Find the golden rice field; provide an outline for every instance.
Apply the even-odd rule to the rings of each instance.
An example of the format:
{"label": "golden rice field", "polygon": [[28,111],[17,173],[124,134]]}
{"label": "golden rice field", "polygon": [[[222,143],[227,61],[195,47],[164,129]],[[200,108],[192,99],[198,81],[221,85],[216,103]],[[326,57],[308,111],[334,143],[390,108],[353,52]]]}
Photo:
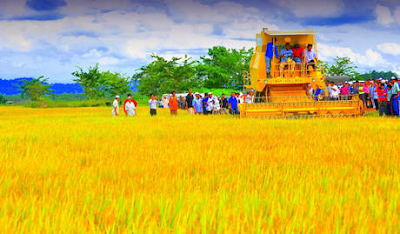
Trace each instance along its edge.
{"label": "golden rice field", "polygon": [[266,120],[260,119],[240,119],[217,116],[189,116],[182,112],[176,117],[171,117],[164,110],[155,118],[148,117],[147,108],[141,108],[138,118],[111,118],[109,108],[49,109],[31,109],[19,107],[0,107],[0,233],[400,233],[400,120],[374,117],[335,119]]}

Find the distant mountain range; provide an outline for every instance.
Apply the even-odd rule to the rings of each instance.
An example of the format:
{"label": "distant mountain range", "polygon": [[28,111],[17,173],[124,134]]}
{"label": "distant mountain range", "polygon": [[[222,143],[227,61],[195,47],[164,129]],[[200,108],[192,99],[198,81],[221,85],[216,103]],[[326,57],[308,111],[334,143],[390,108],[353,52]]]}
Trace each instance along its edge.
{"label": "distant mountain range", "polygon": [[[14,95],[21,94],[21,91],[19,89],[19,85],[23,84],[24,80],[33,80],[33,78],[17,78],[10,80],[0,79],[0,94],[7,95]],[[67,84],[61,83],[55,83],[51,84],[52,93],[57,94],[66,94],[64,93],[78,94],[83,93],[83,89],[82,86],[76,83],[71,83]],[[132,92],[137,90],[137,85],[138,84],[134,83],[131,88]]]}

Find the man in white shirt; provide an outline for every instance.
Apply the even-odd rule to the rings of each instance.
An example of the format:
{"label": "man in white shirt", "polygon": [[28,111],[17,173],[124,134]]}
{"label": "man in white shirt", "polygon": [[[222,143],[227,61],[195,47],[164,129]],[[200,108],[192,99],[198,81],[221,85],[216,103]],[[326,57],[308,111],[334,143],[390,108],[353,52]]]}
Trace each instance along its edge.
{"label": "man in white shirt", "polygon": [[207,103],[206,110],[208,114],[212,114],[212,113],[214,106],[214,98],[212,93],[207,94],[209,95],[208,100],[207,98]]}
{"label": "man in white shirt", "polygon": [[150,115],[153,116],[157,115],[157,107],[158,101],[157,101],[155,96],[152,94],[151,93],[150,97],[149,101],[148,101],[150,109]]}
{"label": "man in white shirt", "polygon": [[118,116],[119,114],[119,101],[120,97],[121,96],[117,95],[114,100],[113,103],[112,115],[114,116]]}
{"label": "man in white shirt", "polygon": [[306,54],[306,60],[307,68],[309,69],[310,66],[314,68],[312,69],[315,69],[315,65],[317,61],[318,61],[317,56],[313,49],[313,45],[311,44],[310,43],[307,47]]}
{"label": "man in white shirt", "polygon": [[221,112],[220,102],[217,97],[215,99],[214,97],[213,104],[213,114],[220,114]]}
{"label": "man in white shirt", "polygon": [[245,102],[249,104],[254,103],[254,98],[255,100],[254,93],[253,91],[250,91],[247,95],[245,99]]}
{"label": "man in white shirt", "polygon": [[331,85],[331,99],[335,101],[339,100],[340,90],[337,85],[332,82]]}
{"label": "man in white shirt", "polygon": [[169,108],[169,101],[167,96],[164,96],[162,101],[163,107],[164,108]]}

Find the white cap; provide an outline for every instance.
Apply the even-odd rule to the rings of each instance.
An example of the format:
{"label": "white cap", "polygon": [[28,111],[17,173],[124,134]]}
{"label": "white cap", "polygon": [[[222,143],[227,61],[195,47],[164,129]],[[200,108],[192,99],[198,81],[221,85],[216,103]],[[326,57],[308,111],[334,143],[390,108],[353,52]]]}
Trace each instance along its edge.
{"label": "white cap", "polygon": [[116,95],[115,98],[120,98],[120,96],[118,95]]}
{"label": "white cap", "polygon": [[212,94],[212,92],[210,92],[207,94]]}
{"label": "white cap", "polygon": [[196,92],[195,95],[200,95],[200,93]]}

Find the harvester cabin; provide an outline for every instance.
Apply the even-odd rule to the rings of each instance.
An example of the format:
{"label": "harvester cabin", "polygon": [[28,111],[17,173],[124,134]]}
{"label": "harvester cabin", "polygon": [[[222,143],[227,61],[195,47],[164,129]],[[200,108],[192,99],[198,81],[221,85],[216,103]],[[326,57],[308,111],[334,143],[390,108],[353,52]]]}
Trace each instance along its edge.
{"label": "harvester cabin", "polygon": [[[268,78],[284,78],[305,77],[310,76],[310,74],[318,68],[315,64],[312,66],[308,66],[305,59],[307,47],[310,43],[318,58],[318,49],[315,40],[315,34],[313,30],[303,31],[269,31],[265,28],[262,32],[256,35],[256,46],[255,53],[252,59],[251,68],[251,74],[252,78],[256,78],[258,80],[262,80]],[[286,44],[288,44],[292,47],[298,44],[303,52],[303,58],[299,61],[292,60],[281,62],[280,55]],[[269,65],[267,70],[268,63]]]}

